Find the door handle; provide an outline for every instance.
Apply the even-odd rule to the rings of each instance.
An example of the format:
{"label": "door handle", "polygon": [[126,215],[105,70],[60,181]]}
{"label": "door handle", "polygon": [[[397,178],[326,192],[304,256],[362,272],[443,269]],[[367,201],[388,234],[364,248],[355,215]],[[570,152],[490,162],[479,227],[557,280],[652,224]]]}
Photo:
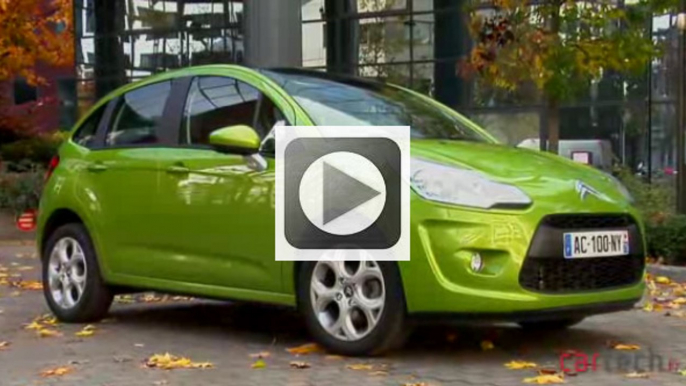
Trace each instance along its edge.
{"label": "door handle", "polygon": [[101,163],[92,163],[87,166],[87,170],[91,172],[102,172],[108,169],[108,167]]}
{"label": "door handle", "polygon": [[171,174],[188,174],[190,171],[190,169],[184,166],[180,165],[174,165],[167,168],[167,172]]}

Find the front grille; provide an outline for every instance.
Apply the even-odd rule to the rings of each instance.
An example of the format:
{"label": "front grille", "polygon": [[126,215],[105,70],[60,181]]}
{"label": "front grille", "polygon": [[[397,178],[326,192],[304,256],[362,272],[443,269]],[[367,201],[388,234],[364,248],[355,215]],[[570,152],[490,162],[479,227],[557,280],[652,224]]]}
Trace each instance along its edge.
{"label": "front grille", "polygon": [[634,284],[641,279],[644,267],[643,258],[629,255],[628,256],[574,259],[534,258],[527,258],[520,273],[520,284],[525,288],[540,292],[569,292],[593,290],[608,289]]}
{"label": "front grille", "polygon": [[562,229],[571,229],[578,230],[589,229],[616,228],[624,228],[636,223],[631,216],[623,214],[575,214],[573,215],[551,215],[544,218],[542,224],[555,228]]}
{"label": "front grille", "polygon": [[[530,252],[525,259],[520,272],[519,279],[521,287],[537,292],[554,293],[564,293],[610,289],[632,285],[641,280],[645,265],[642,242],[637,224],[631,216],[622,214],[576,214],[572,215],[551,215],[543,219],[531,245],[543,245],[557,243],[553,249],[544,249],[548,251],[554,250],[560,252]],[[567,231],[618,229],[628,229],[633,240],[631,255],[610,257],[567,259],[562,255],[562,234]]]}

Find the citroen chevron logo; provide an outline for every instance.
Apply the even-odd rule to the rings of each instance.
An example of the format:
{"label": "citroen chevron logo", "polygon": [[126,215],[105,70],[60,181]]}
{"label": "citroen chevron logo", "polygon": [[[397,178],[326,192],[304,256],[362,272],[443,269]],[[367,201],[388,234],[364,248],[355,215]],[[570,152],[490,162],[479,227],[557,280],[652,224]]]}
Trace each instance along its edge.
{"label": "citroen chevron logo", "polygon": [[575,189],[579,196],[582,201],[590,194],[595,196],[599,198],[601,197],[601,193],[600,193],[596,190],[583,182],[579,180],[578,179],[575,183]]}

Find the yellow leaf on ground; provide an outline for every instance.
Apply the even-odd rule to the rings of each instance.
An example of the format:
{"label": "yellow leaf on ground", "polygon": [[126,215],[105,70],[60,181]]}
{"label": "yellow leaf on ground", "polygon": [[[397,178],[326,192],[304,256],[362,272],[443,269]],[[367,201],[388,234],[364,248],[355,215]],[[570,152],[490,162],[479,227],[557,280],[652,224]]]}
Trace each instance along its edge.
{"label": "yellow leaf on ground", "polygon": [[270,357],[271,353],[266,351],[264,351],[262,352],[255,353],[249,354],[249,356],[250,358],[261,359]]}
{"label": "yellow leaf on ground", "polygon": [[660,284],[670,284],[671,282],[671,281],[668,277],[664,276],[659,276],[655,278],[655,282],[659,283]]}
{"label": "yellow leaf on ground", "polygon": [[51,326],[55,326],[59,324],[59,321],[54,316],[47,314],[36,319],[36,321],[45,325]]}
{"label": "yellow leaf on ground", "polygon": [[96,328],[92,325],[88,325],[78,332],[75,333],[75,336],[80,337],[89,337],[93,335],[94,335]]}
{"label": "yellow leaf on ground", "polygon": [[686,297],[678,297],[672,301],[672,303],[681,305],[686,304]]}
{"label": "yellow leaf on ground", "polygon": [[344,359],[344,357],[339,355],[327,355],[326,354],[325,359],[330,360],[340,360]]}
{"label": "yellow leaf on ground", "polygon": [[55,330],[44,328],[42,328],[37,331],[38,336],[42,338],[47,337],[58,337],[63,335],[59,332]]}
{"label": "yellow leaf on ground", "polygon": [[374,370],[374,365],[370,364],[365,364],[359,363],[357,364],[351,364],[346,366],[347,369],[353,370],[357,370],[370,371]]}
{"label": "yellow leaf on ground", "polygon": [[251,366],[251,368],[256,369],[266,368],[266,363],[261,359],[256,360]]}
{"label": "yellow leaf on ground", "polygon": [[41,282],[37,281],[21,281],[16,284],[18,288],[26,290],[42,290],[43,286]]}
{"label": "yellow leaf on ground", "polygon": [[543,375],[539,375],[534,377],[526,378],[522,381],[525,383],[542,385],[549,384],[558,384],[565,383],[564,375],[560,374],[545,374]]}
{"label": "yellow leaf on ground", "polygon": [[352,364],[346,366],[347,369],[361,371],[370,371],[374,369],[374,366],[371,364]]}
{"label": "yellow leaf on ground", "polygon": [[504,364],[504,366],[508,368],[513,370],[524,369],[534,368],[537,367],[537,364],[532,362],[528,362],[524,361],[515,360]]}
{"label": "yellow leaf on ground", "polygon": [[74,368],[69,366],[62,366],[64,367],[60,367],[52,369],[48,369],[41,371],[40,376],[43,377],[62,376],[70,373],[74,371]]}
{"label": "yellow leaf on ground", "polygon": [[306,362],[295,361],[291,361],[290,363],[290,367],[298,369],[305,369],[310,368],[310,364]]}
{"label": "yellow leaf on ground", "polygon": [[679,370],[678,373],[682,376],[686,376],[686,369],[682,370]]}
{"label": "yellow leaf on ground", "polygon": [[193,362],[188,358],[176,356],[169,353],[163,354],[156,354],[148,358],[145,362],[145,366],[151,368],[158,368],[167,370],[176,369],[187,369],[192,368],[201,369],[212,368],[213,364],[209,362]]}
{"label": "yellow leaf on ground", "polygon": [[26,325],[25,325],[24,329],[31,330],[39,330],[43,328],[43,326],[39,323],[35,321],[32,321],[32,322]]}
{"label": "yellow leaf on ground", "polygon": [[10,342],[4,341],[0,341],[0,351],[4,350],[10,347]]}
{"label": "yellow leaf on ground", "polygon": [[494,345],[492,341],[488,340],[483,340],[480,345],[482,350],[486,351],[494,349]]}
{"label": "yellow leaf on ground", "polygon": [[630,378],[649,378],[649,374],[644,372],[640,373],[635,371],[630,373],[625,374],[625,377]]}
{"label": "yellow leaf on ground", "polygon": [[312,353],[320,352],[322,351],[321,347],[314,343],[308,343],[310,344],[305,344],[300,346],[291,348],[287,348],[287,351],[292,354],[297,355],[306,355]]}
{"label": "yellow leaf on ground", "polygon": [[641,349],[639,345],[631,344],[622,344],[621,343],[614,345],[612,348],[616,350],[622,350],[626,351],[637,350]]}

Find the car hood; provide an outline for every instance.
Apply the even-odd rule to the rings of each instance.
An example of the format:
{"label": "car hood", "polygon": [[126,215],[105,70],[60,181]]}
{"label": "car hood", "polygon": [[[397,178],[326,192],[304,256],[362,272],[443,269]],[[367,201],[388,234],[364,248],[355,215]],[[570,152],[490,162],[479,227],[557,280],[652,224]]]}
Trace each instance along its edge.
{"label": "car hood", "polygon": [[[622,195],[612,177],[601,171],[549,153],[505,146],[498,144],[442,140],[412,140],[411,151],[413,157],[481,172],[494,180],[514,185],[518,187],[535,200],[544,196],[553,200],[563,200],[568,203],[585,201],[588,208],[597,200],[624,206],[628,205],[627,199]],[[577,189],[578,181],[599,193],[594,200],[582,198]]]}

